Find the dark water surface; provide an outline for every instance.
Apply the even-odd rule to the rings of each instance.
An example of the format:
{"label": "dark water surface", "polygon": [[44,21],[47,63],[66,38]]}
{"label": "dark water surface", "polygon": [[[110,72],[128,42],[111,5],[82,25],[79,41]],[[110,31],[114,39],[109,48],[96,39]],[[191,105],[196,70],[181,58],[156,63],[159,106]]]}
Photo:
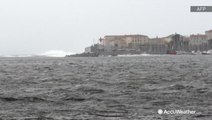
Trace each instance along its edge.
{"label": "dark water surface", "polygon": [[[5,119],[36,120],[68,120],[72,119],[99,120],[172,120],[211,120],[212,116],[212,56],[143,56],[139,57],[111,57],[89,58],[0,58],[0,118]],[[189,115],[160,115],[157,113],[158,109],[177,110],[194,110],[199,113]]]}

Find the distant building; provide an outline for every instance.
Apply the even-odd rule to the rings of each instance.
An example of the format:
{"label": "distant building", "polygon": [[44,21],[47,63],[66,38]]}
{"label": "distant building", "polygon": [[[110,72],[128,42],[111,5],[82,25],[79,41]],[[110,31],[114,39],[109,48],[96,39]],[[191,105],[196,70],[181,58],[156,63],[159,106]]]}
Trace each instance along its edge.
{"label": "distant building", "polygon": [[165,37],[162,38],[165,43],[168,43],[172,41],[172,37],[171,36],[173,35]]}
{"label": "distant building", "polygon": [[191,35],[190,36],[189,46],[191,51],[206,51],[208,48],[208,42],[207,35],[203,34],[198,34],[194,35],[195,34]]}
{"label": "distant building", "polygon": [[212,30],[210,30],[205,32],[205,34],[193,34],[188,37],[187,36],[183,36],[179,34],[173,34],[166,37],[158,38],[159,37],[153,38],[149,38],[148,36],[144,35],[137,34],[129,35],[107,35],[102,38],[99,39],[100,43],[99,45],[94,45],[90,47],[92,48],[86,48],[85,52],[89,52],[89,51],[93,52],[97,51],[110,52],[130,51],[134,51],[137,53],[163,54],[183,51],[187,52],[196,51],[207,51],[208,49],[212,49]]}
{"label": "distant building", "polygon": [[126,40],[128,47],[134,48],[138,48],[140,45],[144,45],[144,44],[148,43],[149,39],[149,37],[144,35],[127,35],[126,38]]}
{"label": "distant building", "polygon": [[165,38],[161,38],[155,37],[157,38],[153,38],[149,39],[148,44],[151,45],[164,45],[168,43],[167,38],[163,37]]}
{"label": "distant building", "polygon": [[212,30],[209,30],[205,32],[207,39],[208,40],[212,39]]}
{"label": "distant building", "polygon": [[208,41],[208,49],[212,50],[212,39],[211,39],[209,40]]}
{"label": "distant building", "polygon": [[189,51],[189,41],[188,37],[183,36],[179,34],[174,34],[167,37],[172,40],[168,43],[168,50],[166,51]]}
{"label": "distant building", "polygon": [[148,40],[148,42],[144,45],[140,47],[141,50],[147,52],[145,53],[156,54],[165,54],[167,50],[167,43],[168,43],[166,38],[164,37],[165,38],[161,38],[155,37],[157,38],[152,38]]}
{"label": "distant building", "polygon": [[190,38],[189,45],[198,45],[207,44],[208,40],[207,42],[207,36],[203,34],[199,34],[195,35],[194,34],[190,35]]}
{"label": "distant building", "polygon": [[105,36],[101,41],[101,44],[105,46],[106,47],[111,46],[109,47],[123,48],[136,47],[142,44],[146,44],[144,43],[148,42],[148,38],[149,40],[148,36],[142,35],[107,35],[109,36]]}

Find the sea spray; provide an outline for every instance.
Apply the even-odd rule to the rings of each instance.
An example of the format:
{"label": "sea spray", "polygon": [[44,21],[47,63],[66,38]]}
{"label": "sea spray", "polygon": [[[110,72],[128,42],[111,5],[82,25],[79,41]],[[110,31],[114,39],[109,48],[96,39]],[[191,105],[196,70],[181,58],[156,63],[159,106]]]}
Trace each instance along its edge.
{"label": "sea spray", "polygon": [[71,55],[75,53],[73,53],[60,50],[49,50],[51,51],[47,51],[43,53],[37,55],[39,56],[52,57],[65,57],[67,55]]}

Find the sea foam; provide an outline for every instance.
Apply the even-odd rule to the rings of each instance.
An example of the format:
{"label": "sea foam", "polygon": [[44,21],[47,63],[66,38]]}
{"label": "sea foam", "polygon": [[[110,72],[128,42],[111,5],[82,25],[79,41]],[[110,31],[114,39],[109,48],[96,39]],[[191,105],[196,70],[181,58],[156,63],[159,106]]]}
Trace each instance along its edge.
{"label": "sea foam", "polygon": [[63,51],[61,50],[49,50],[51,51],[42,52],[44,53],[32,54],[20,54],[6,55],[0,55],[0,57],[65,57],[66,55],[70,55],[75,54],[75,53]]}
{"label": "sea foam", "polygon": [[40,56],[53,57],[65,57],[67,55],[71,55],[75,53],[69,52],[68,52],[60,50],[49,50],[51,51],[47,51],[43,53],[37,55]]}

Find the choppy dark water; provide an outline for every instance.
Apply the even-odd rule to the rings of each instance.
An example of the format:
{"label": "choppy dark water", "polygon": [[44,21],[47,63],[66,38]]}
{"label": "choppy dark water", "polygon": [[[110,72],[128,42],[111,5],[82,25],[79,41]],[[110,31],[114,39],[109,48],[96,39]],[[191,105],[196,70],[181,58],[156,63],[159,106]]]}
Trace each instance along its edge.
{"label": "choppy dark water", "polygon": [[[212,116],[212,56],[146,56],[142,57],[119,57],[97,58],[0,58],[0,118],[4,119],[37,120],[68,120],[72,119],[105,120],[157,120],[170,119],[179,120],[183,119],[187,120],[211,120]],[[199,114],[189,115],[159,115],[157,112],[158,109],[176,110],[195,110]]]}

